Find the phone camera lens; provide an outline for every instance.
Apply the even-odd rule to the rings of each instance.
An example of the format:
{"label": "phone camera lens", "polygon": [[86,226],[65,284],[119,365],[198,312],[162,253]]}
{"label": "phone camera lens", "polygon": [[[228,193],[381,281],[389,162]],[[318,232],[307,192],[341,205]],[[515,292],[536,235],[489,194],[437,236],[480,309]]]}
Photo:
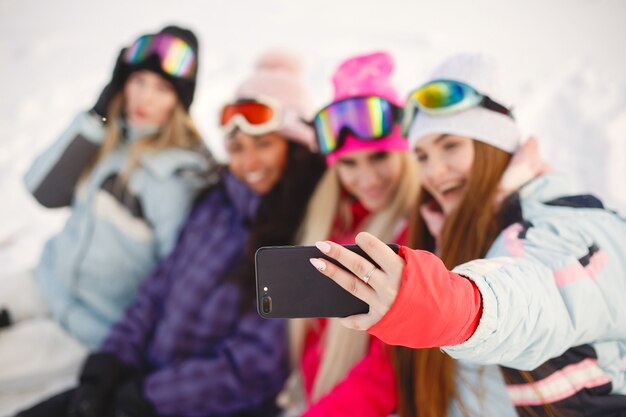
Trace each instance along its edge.
{"label": "phone camera lens", "polygon": [[262,312],[266,314],[267,314],[271,313],[272,309],[272,300],[270,296],[267,295],[262,298]]}

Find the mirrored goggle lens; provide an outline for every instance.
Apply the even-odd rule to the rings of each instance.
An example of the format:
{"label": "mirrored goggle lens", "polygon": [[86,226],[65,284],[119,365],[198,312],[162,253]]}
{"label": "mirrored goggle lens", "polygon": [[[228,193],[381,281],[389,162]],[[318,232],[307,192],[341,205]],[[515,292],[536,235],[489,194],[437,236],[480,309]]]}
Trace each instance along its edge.
{"label": "mirrored goggle lens", "polygon": [[378,139],[385,136],[391,132],[397,114],[394,105],[383,97],[354,97],[332,103],[318,112],[314,119],[314,123],[321,152],[327,154],[336,150],[339,146],[340,136],[343,130],[348,130],[361,140],[365,141]]}
{"label": "mirrored goggle lens", "polygon": [[233,120],[234,116],[241,115],[250,125],[257,125],[266,123],[272,120],[275,114],[274,110],[267,105],[254,101],[249,102],[235,103],[226,105],[222,110],[220,121],[220,125],[223,127]]}
{"label": "mirrored goggle lens", "polygon": [[413,91],[409,96],[403,112],[402,125],[402,135],[407,136],[412,123],[419,110],[430,115],[443,115],[458,112],[475,106],[481,103],[483,96],[470,86],[461,82],[450,80],[437,80],[428,83]]}
{"label": "mirrored goggle lens", "polygon": [[459,111],[476,105],[480,103],[482,96],[473,88],[466,84],[460,82],[448,80],[441,80],[431,82],[419,88],[412,93],[409,99],[415,101],[421,109],[432,113],[433,111],[440,113],[444,110]]}
{"label": "mirrored goggle lens", "polygon": [[137,64],[142,62],[152,55],[158,55],[161,66],[164,72],[175,77],[185,78],[191,76],[194,71],[196,63],[196,56],[192,48],[184,40],[168,34],[160,34],[158,35],[145,35],[141,37],[127,49],[124,55],[124,61],[129,64]]}

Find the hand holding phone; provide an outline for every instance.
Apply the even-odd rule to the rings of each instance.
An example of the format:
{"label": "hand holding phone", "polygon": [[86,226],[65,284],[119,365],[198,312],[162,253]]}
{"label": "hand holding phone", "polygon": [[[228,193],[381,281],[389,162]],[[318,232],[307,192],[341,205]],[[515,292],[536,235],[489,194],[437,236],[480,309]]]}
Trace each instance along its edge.
{"label": "hand holding phone", "polygon": [[[344,317],[356,314],[366,313],[370,310],[368,305],[345,290],[340,286],[314,268],[309,261],[310,258],[322,258],[339,266],[346,269],[333,259],[325,255],[314,246],[277,246],[259,248],[256,253],[255,261],[256,265],[257,302],[259,314],[265,318],[303,318],[326,317]],[[369,256],[357,245],[344,246],[375,264]],[[397,244],[388,245],[397,253],[399,248]]]}

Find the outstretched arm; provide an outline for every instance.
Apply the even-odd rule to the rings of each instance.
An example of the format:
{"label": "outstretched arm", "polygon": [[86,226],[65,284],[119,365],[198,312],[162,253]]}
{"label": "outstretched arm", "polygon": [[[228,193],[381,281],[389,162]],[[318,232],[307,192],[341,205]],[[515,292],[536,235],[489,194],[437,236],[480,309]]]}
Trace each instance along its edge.
{"label": "outstretched arm", "polygon": [[318,242],[317,247],[323,252],[347,267],[351,273],[321,259],[312,260],[313,265],[354,295],[370,305],[369,313],[342,318],[344,325],[354,329],[366,330],[388,344],[420,348],[450,345],[463,342],[473,334],[481,314],[481,295],[470,280],[447,270],[439,258],[427,251],[414,251],[402,246],[398,255],[383,242],[368,233],[359,233],[355,241],[382,269],[375,268],[369,261],[337,244],[330,242]]}
{"label": "outstretched arm", "polygon": [[617,340],[626,335],[626,306],[621,299],[626,292],[625,261],[620,249],[626,244],[626,222],[609,212],[569,212],[565,209],[557,216],[551,216],[520,236],[513,226],[499,237],[489,254],[489,259],[478,259],[459,266],[451,272],[432,254],[402,247],[398,257],[375,237],[364,233],[357,236],[357,242],[382,268],[372,273],[367,284],[361,280],[373,267],[367,260],[333,243],[322,243],[319,248],[351,270],[352,274],[318,258],[312,261],[321,271],[347,290],[370,305],[370,313],[343,319],[344,324],[352,328],[366,330],[387,343],[417,348],[428,347],[443,347],[453,357],[480,363],[494,363],[520,369],[533,369],[549,359],[558,356],[570,347],[601,340]]}

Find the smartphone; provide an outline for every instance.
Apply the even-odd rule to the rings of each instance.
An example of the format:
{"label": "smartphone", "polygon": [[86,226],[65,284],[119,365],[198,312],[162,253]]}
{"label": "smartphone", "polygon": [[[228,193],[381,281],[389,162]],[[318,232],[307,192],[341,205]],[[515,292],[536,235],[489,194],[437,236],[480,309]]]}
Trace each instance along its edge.
{"label": "smartphone", "polygon": [[[320,272],[309,262],[309,258],[322,258],[345,269],[341,264],[325,255],[314,246],[272,246],[258,248],[255,257],[258,313],[265,318],[305,318],[328,317],[342,317],[369,312],[369,305],[357,298]],[[358,245],[344,245],[349,249],[376,264]],[[388,245],[397,253],[399,249],[399,245],[392,244]]]}

